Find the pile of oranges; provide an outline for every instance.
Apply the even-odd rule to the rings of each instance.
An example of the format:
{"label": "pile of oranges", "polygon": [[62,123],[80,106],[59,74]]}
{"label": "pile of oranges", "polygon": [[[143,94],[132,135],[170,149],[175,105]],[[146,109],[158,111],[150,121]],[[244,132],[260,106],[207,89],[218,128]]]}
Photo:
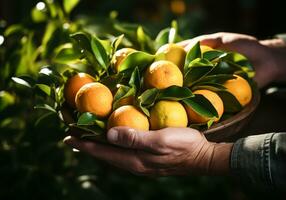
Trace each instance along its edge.
{"label": "pile of oranges", "polygon": [[[155,130],[170,127],[186,127],[191,124],[199,124],[208,122],[211,119],[196,112],[196,110],[180,101],[170,100],[158,100],[149,109],[150,113],[149,117],[136,106],[137,96],[129,96],[120,100],[115,109],[113,105],[115,92],[102,83],[97,81],[90,75],[86,73],[79,73],[69,78],[65,84],[64,89],[64,97],[69,106],[81,113],[88,112],[93,114],[100,119],[106,120],[107,129],[117,126],[126,126],[142,130]],[[156,55],[158,55],[152,64],[149,65],[142,73],[142,85],[143,91],[149,89],[156,88],[160,90],[173,86],[184,87],[184,81],[183,73],[185,60],[187,54],[183,48],[176,44],[167,44],[158,49]],[[235,78],[224,82],[223,85],[227,91],[231,93],[243,107],[251,101],[252,97],[252,91],[248,81],[238,75],[234,75]],[[203,89],[199,89],[191,92],[202,95],[213,105],[219,116],[212,120],[217,123],[224,113],[224,103],[218,94],[214,91]],[[128,55],[137,51],[131,48],[122,48],[115,52],[112,59],[112,67],[115,72],[119,73],[121,65]],[[201,46],[201,52],[213,50],[209,47]]]}

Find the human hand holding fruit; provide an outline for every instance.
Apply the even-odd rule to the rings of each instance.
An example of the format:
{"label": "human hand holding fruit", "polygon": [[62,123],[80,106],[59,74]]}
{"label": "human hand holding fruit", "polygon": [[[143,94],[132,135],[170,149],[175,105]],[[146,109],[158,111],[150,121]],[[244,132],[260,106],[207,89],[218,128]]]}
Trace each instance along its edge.
{"label": "human hand holding fruit", "polygon": [[81,151],[88,153],[96,158],[107,162],[115,166],[129,171],[135,174],[153,176],[182,175],[192,174],[227,174],[229,170],[229,161],[232,144],[220,144],[208,142],[202,133],[194,129],[188,128],[167,128],[155,131],[144,131],[128,128],[130,127],[117,127],[110,129],[107,133],[107,139],[110,144],[103,144],[90,141],[82,140],[69,136],[64,139],[65,143]]}
{"label": "human hand holding fruit", "polygon": [[195,38],[181,42],[179,45],[183,47],[187,50],[192,47],[195,42],[200,41],[201,45],[206,45],[215,49],[218,49],[238,52],[246,56],[251,62],[256,70],[256,74],[254,78],[258,84],[259,87],[263,87],[270,83],[274,81],[280,81],[285,80],[286,73],[285,64],[285,59],[283,59],[283,55],[285,55],[285,49],[286,45],[285,42],[280,39],[266,40],[259,41],[254,37],[247,35],[234,33],[221,32],[212,34],[199,36]]}

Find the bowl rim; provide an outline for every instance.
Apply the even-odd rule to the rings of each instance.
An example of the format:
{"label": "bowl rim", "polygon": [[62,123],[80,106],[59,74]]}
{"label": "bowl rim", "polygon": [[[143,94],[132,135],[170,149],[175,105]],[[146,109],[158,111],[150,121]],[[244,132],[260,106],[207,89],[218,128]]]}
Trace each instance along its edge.
{"label": "bowl rim", "polygon": [[246,118],[254,112],[258,106],[260,101],[260,96],[261,98],[260,92],[257,86],[255,85],[254,85],[250,88],[252,88],[252,98],[250,103],[245,106],[242,110],[229,118],[223,121],[213,125],[211,128],[203,131],[204,134],[207,135],[215,134],[216,132],[231,126],[241,121]]}

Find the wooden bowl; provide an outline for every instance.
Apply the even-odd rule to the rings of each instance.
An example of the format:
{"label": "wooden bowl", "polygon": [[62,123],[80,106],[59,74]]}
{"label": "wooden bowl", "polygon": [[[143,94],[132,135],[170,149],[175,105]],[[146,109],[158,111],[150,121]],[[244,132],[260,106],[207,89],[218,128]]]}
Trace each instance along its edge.
{"label": "wooden bowl", "polygon": [[214,125],[209,129],[204,131],[203,132],[208,140],[210,141],[217,142],[224,142],[231,141],[233,137],[237,137],[241,129],[246,126],[260,102],[260,93],[258,88],[253,86],[252,90],[253,96],[251,102],[243,108],[243,110],[231,117],[225,120]]}

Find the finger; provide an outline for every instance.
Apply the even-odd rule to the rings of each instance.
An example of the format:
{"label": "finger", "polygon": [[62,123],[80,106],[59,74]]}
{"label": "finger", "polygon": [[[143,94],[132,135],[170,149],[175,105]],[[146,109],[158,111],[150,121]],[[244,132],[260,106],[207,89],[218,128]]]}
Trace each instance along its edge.
{"label": "finger", "polygon": [[191,39],[187,39],[189,40],[185,40],[177,43],[176,44],[184,48],[188,45],[189,45],[189,43],[193,40]]}
{"label": "finger", "polygon": [[206,37],[202,37],[200,40],[200,44],[203,45],[208,46],[214,49],[221,47],[222,43],[222,42],[221,38],[213,37],[208,38]]}
{"label": "finger", "polygon": [[204,45],[208,46],[212,48],[218,48],[222,43],[221,37],[220,37],[216,34],[212,34],[208,35],[202,35],[194,38],[190,40],[186,40],[188,41],[188,44],[184,46],[185,51],[187,51],[187,52],[198,42],[200,42],[200,45]]}
{"label": "finger", "polygon": [[135,151],[123,149],[115,147],[102,144],[94,143],[96,142],[83,141],[71,136],[69,136],[64,139],[64,143],[74,148],[91,155],[98,159],[105,161],[115,166],[126,170],[133,171],[137,171],[141,172],[145,169],[141,161],[138,157]]}
{"label": "finger", "polygon": [[110,143],[126,148],[137,149],[154,152],[154,145],[156,132],[150,131],[142,131],[127,127],[115,127],[111,129],[110,129],[107,134],[107,138]]}

